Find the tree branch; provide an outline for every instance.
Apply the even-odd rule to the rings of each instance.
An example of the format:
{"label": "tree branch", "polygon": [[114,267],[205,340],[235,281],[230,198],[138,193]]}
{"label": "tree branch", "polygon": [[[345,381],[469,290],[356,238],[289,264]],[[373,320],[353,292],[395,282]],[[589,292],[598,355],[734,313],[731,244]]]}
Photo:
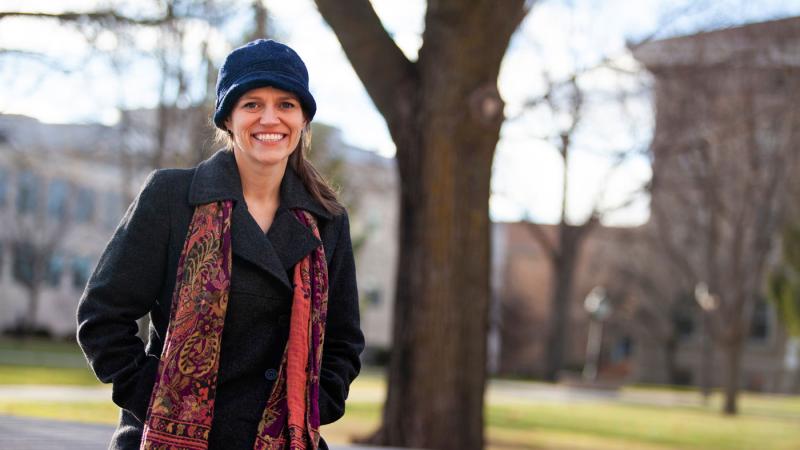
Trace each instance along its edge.
{"label": "tree branch", "polygon": [[97,23],[115,23],[128,25],[157,26],[171,21],[174,17],[168,14],[163,17],[151,18],[135,18],[122,15],[112,9],[87,12],[72,12],[56,13],[34,12],[10,11],[4,11],[0,12],[0,20],[10,17],[15,17],[45,19],[51,19],[63,22],[86,23],[96,22]]}
{"label": "tree branch", "polygon": [[376,106],[386,120],[392,133],[397,131],[412,112],[410,100],[412,100],[418,84],[415,64],[408,60],[385,29],[368,0],[315,0],[319,12],[335,33],[346,55]]}
{"label": "tree branch", "polygon": [[560,250],[556,248],[556,247],[541,225],[528,220],[526,223],[526,227],[534,238],[540,245],[551,260],[554,261],[560,258]]}

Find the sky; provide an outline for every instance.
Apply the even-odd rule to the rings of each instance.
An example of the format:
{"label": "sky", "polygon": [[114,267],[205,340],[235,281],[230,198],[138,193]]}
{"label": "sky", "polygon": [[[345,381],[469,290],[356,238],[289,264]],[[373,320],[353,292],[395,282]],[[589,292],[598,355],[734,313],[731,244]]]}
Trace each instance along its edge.
{"label": "sky", "polygon": [[[521,108],[524,101],[542,93],[541,71],[546,70],[553,79],[562,79],[577,67],[590,67],[606,56],[628,68],[638,67],[626,50],[626,40],[637,40],[659,29],[657,36],[685,35],[703,29],[800,14],[800,2],[723,0],[707,2],[668,0],[540,0],[511,40],[497,84],[506,104],[506,117],[493,166],[490,214],[494,220],[507,221],[526,219],[549,223],[558,221],[561,202],[562,163],[555,147],[543,139],[564,119]],[[82,35],[49,25],[35,25],[30,22],[5,20],[0,23],[0,47],[47,53],[51,59],[43,60],[6,55],[0,59],[0,82],[9,88],[0,89],[0,112],[24,114],[52,123],[97,122],[112,124],[118,119],[118,106],[152,107],[158,99],[158,84],[152,64],[139,63],[120,77],[103,60],[87,59]],[[643,157],[632,157],[612,171],[608,152],[645,147],[653,130],[652,105],[646,92],[626,102],[624,107],[612,97],[622,89],[629,91],[648,81],[647,75],[624,78],[602,70],[582,80],[583,86],[594,92],[577,137],[569,171],[568,219],[574,223],[583,220],[597,202],[604,210],[626,202],[650,177],[649,161]],[[306,62],[318,110],[315,120],[339,127],[347,143],[391,157],[395,150],[384,121],[369,98],[329,27],[325,24],[311,0],[265,0],[280,38],[296,50]],[[403,52],[413,61],[422,42],[425,2],[421,0],[372,0],[376,12]],[[630,206],[606,214],[605,224],[629,226],[644,223],[649,215],[646,196],[636,195]],[[91,9],[97,0],[64,0],[57,2],[27,0],[24,10]],[[98,32],[97,45],[114,48],[113,36]],[[157,35],[138,35],[140,48],[154,45]],[[18,0],[0,0],[0,10],[19,10]],[[213,49],[221,60],[230,49],[222,45]]]}

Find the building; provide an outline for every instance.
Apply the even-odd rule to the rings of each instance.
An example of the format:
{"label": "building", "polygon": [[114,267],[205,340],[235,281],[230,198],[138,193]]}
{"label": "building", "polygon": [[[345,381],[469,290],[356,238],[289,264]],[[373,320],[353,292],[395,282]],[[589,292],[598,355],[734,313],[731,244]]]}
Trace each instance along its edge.
{"label": "building", "polygon": [[[75,332],[75,310],[87,280],[125,210],[149,171],[147,149],[153,145],[152,136],[142,129],[148,122],[144,111],[128,113],[128,125],[123,128],[98,125],[63,125],[45,124],[28,117],[0,115],[0,281],[0,330],[9,331],[20,328],[29,320],[32,301],[36,303],[35,328],[56,336],[72,336]],[[320,133],[319,145],[326,147],[321,165],[342,168],[338,178],[350,216],[359,282],[363,326],[369,345],[385,348],[389,345],[391,307],[397,246],[396,241],[397,180],[393,160],[344,144],[335,129]],[[190,160],[196,158],[183,149],[176,160]],[[166,140],[177,142],[184,138],[172,136]],[[209,154],[207,148],[198,154]]]}
{"label": "building", "polygon": [[[635,48],[633,54],[654,77],[656,125],[652,146],[653,164],[650,235],[660,234],[662,248],[687,269],[675,274],[672,297],[685,298],[683,311],[675,310],[678,325],[674,365],[686,383],[696,384],[707,373],[711,383],[719,385],[727,370],[724,353],[703,351],[703,330],[708,327],[725,347],[742,345],[740,386],[752,389],[776,391],[785,387],[784,359],[786,338],[763,294],[764,268],[780,260],[776,244],[787,206],[789,181],[798,170],[797,130],[800,120],[793,112],[800,95],[800,18],[795,17],[650,42]],[[707,320],[693,300],[694,283],[706,284],[714,300],[707,307]],[[652,360],[641,365],[641,377],[654,380],[663,367]],[[656,353],[644,351],[641,360]]]}
{"label": "building", "polygon": [[[772,182],[789,174],[779,162],[797,162],[794,130],[800,129],[800,117],[792,113],[800,92],[800,17],[650,42],[635,49],[634,55],[654,77],[656,128],[652,148],[654,158],[650,222],[642,227],[623,229],[596,227],[587,238],[576,270],[565,374],[579,374],[584,364],[590,318],[582,303],[594,286],[604,286],[614,311],[603,327],[600,377],[617,381],[698,385],[705,380],[719,387],[727,370],[724,353],[709,345],[708,329],[715,320],[723,336],[735,319],[742,321],[743,345],[739,385],[751,390],[784,391],[799,384],[784,367],[787,338],[771,306],[762,295],[763,277],[744,263],[735,268],[728,260],[775,262],[779,256],[773,249],[764,256],[753,250],[770,246],[745,245],[756,233],[747,230],[770,230],[758,239],[775,241],[778,230],[767,221],[785,200]],[[524,223],[496,223],[493,228],[493,280],[495,303],[490,343],[495,355],[489,365],[499,373],[537,377],[543,375],[546,339],[548,335],[552,271],[547,255]],[[721,243],[716,250],[723,274],[717,274],[716,295],[734,295],[725,288],[740,280],[725,277],[747,277],[750,296],[754,299],[745,310],[729,314],[717,303],[713,321],[706,319],[694,293],[697,282],[710,279],[703,263],[710,239]],[[712,206],[708,205],[696,180],[709,183],[709,174],[697,168],[714,168],[718,201],[733,205],[740,217],[741,235],[737,241],[736,226],[723,226],[715,239],[704,232]],[[692,270],[682,274],[661,244],[667,232],[677,235],[675,251]],[[555,226],[543,226],[545,233],[555,236]],[[759,205],[749,210],[735,208],[743,204]],[[729,222],[721,211],[713,214]]]}
{"label": "building", "polygon": [[96,125],[47,125],[23,116],[0,116],[0,278],[0,329],[17,329],[32,321],[31,326],[57,336],[73,335],[75,330],[74,312],[87,280],[103,248],[124,212],[125,196],[119,170],[97,156],[105,153],[104,143],[111,143],[109,128]]}

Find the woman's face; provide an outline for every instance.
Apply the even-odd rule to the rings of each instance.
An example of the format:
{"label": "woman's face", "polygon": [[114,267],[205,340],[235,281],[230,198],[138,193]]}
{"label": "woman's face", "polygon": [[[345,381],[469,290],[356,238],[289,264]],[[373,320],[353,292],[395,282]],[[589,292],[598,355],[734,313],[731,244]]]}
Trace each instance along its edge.
{"label": "woman's face", "polygon": [[306,120],[300,103],[294,94],[272,87],[263,87],[251,90],[242,95],[234,107],[229,118],[225,122],[226,127],[232,132],[235,152],[242,157],[244,163],[271,166],[278,164],[285,166],[291,153],[297,148]]}

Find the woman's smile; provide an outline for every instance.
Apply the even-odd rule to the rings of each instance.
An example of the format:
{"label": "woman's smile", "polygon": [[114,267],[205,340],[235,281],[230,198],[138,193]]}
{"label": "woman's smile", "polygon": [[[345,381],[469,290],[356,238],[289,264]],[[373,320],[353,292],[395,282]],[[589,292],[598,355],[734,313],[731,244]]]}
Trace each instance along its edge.
{"label": "woman's smile", "polygon": [[294,94],[272,87],[263,87],[251,90],[244,94],[235,105],[230,117],[225,122],[227,128],[231,131],[236,152],[240,163],[262,166],[285,165],[289,157],[298,146],[306,120],[298,99]]}
{"label": "woman's smile", "polygon": [[252,136],[258,141],[266,143],[273,143],[278,142],[288,135],[281,133],[257,133]]}

